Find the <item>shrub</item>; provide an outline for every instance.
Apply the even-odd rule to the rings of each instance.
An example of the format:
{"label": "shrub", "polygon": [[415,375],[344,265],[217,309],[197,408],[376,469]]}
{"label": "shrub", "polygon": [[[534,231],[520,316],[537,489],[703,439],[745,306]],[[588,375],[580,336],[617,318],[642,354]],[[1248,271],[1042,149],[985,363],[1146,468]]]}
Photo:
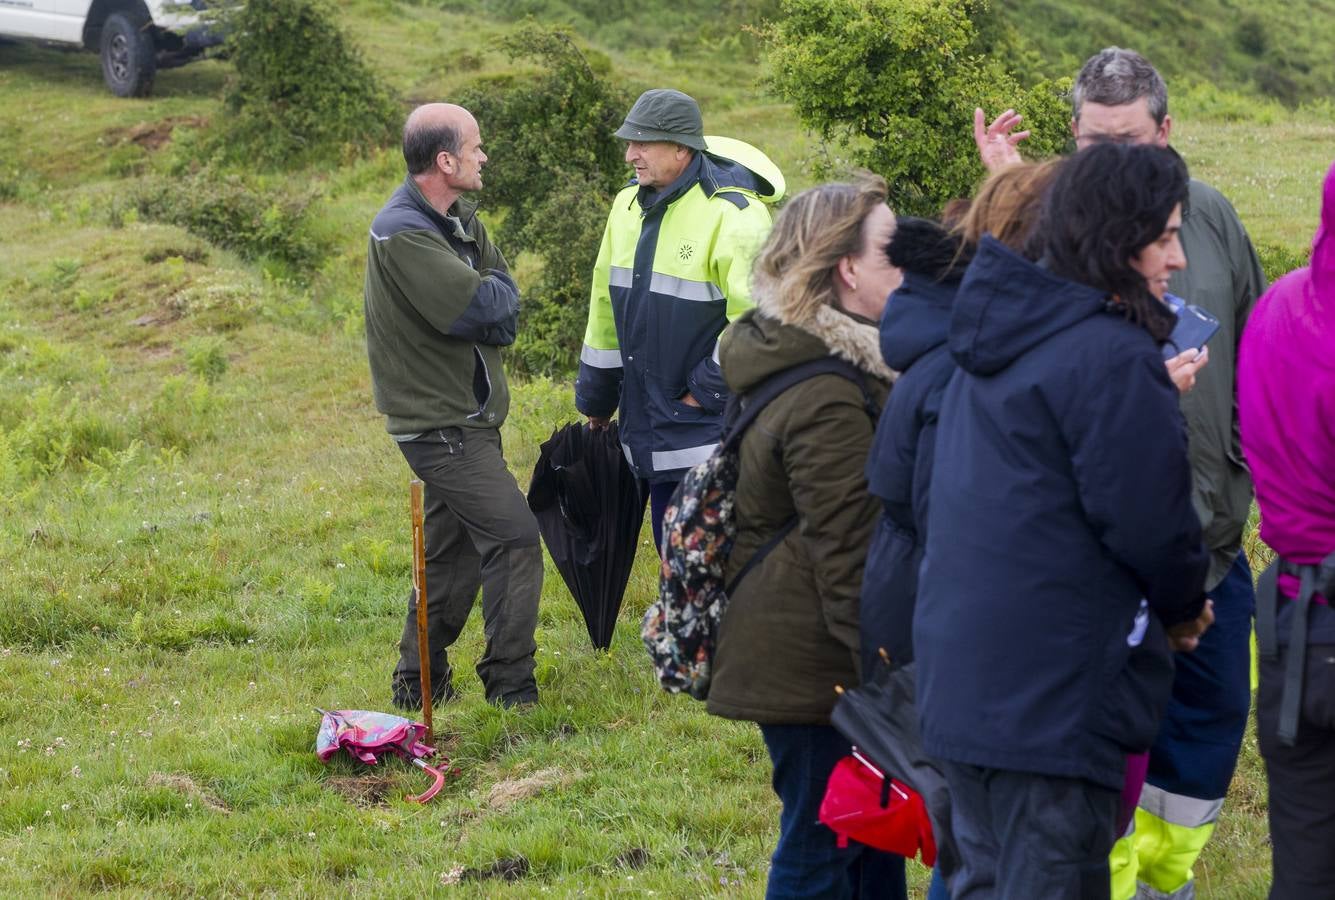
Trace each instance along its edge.
{"label": "shrub", "polygon": [[512,261],[518,253],[531,253],[541,261],[541,275],[526,285],[520,333],[509,360],[517,369],[533,373],[567,372],[576,365],[586,317],[591,273],[611,199],[626,179],[623,144],[613,136],[632,100],[607,80],[611,65],[605,57],[580,52],[568,31],[528,25],[503,40],[501,47],[513,58],[534,59],[541,70],[532,78],[494,80],[475,84],[459,101],[474,112],[482,127],[484,141],[497,164],[488,168],[483,200],[505,208],[505,218],[497,233],[498,242]]}
{"label": "shrub", "polygon": [[229,114],[213,137],[210,150],[230,161],[251,164],[257,161],[291,168],[295,165],[332,161],[394,142],[401,116],[387,89],[372,72],[345,33],[334,22],[331,11],[322,0],[250,0],[229,16],[229,54],[237,72],[224,93]]}
{"label": "shrub", "polygon": [[208,168],[197,173],[168,180],[143,180],[132,189],[129,199],[137,214],[145,218],[176,224],[213,243],[232,250],[247,259],[274,259],[299,271],[313,269],[328,250],[316,236],[307,215],[314,193],[251,183],[239,175],[219,175]]}
{"label": "shrub", "polygon": [[1061,84],[1043,81],[1026,90],[979,38],[972,16],[987,11],[986,0],[783,0],[778,18],[765,29],[770,65],[769,86],[793,105],[800,121],[825,139],[843,146],[852,162],[883,175],[890,182],[890,203],[899,213],[933,214],[950,198],[971,195],[982,172],[970,129],[974,108],[979,105],[993,115],[1010,106],[1021,112],[1032,135],[1026,143],[1026,152],[1039,157],[1054,154],[1066,145],[1069,114]]}

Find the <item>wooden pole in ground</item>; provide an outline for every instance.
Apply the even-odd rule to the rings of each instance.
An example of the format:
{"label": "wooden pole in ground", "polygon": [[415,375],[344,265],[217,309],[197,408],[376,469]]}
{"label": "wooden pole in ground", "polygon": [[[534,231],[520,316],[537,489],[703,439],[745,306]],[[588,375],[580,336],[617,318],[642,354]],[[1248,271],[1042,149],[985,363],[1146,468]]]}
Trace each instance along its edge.
{"label": "wooden pole in ground", "polygon": [[416,614],[421,684],[423,722],[426,728],[425,743],[433,745],[432,696],[428,631],[426,578],[425,571],[424,503],[424,483],[414,478],[410,483],[413,556],[413,584],[416,594]]}

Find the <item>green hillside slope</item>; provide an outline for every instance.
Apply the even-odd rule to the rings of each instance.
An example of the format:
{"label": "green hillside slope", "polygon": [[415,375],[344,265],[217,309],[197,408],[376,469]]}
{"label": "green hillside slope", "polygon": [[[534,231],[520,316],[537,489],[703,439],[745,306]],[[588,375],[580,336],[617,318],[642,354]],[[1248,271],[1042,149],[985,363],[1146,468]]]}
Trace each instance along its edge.
{"label": "green hillside slope", "polygon": [[1214,83],[1225,88],[1257,91],[1291,105],[1330,96],[1335,89],[1335,58],[1329,51],[1335,40],[1335,2],[1320,0],[1292,3],[1279,0],[1129,0],[994,0],[994,10],[1029,43],[1052,72],[1071,74],[1083,59],[1104,46],[1117,45],[1133,48],[1147,55],[1168,78]]}
{"label": "green hillside slope", "polygon": [[[438,738],[461,772],[428,807],[404,802],[424,781],[407,766],[321,765],[312,753],[318,706],[386,708],[410,567],[405,467],[371,404],[360,307],[367,224],[404,173],[397,147],[312,168],[220,172],[248,179],[245,193],[209,185],[194,151],[229,115],[220,95],[234,68],[218,60],[161,72],[153,98],[121,101],[104,90],[96,56],[0,42],[0,525],[0,888],[1,896],[156,896],[761,897],[778,817],[763,741],[751,725],[724,722],[655,686],[638,635],[639,617],[656,591],[657,569],[646,532],[610,653],[593,652],[570,594],[548,564],[538,630],[541,706],[524,716],[487,706],[472,667],[484,647],[481,621],[470,620],[455,656],[459,700],[437,711]],[[776,6],[769,0],[723,3],[610,0],[338,0],[338,18],[401,107],[449,98],[483,78],[527,75],[494,45],[524,12],[573,24],[626,90],[672,84],[700,98],[709,131],[737,135],[767,149],[799,190],[813,181],[803,162],[821,152],[787,108],[755,87],[762,67],[741,24]],[[1179,120],[1175,141],[1198,175],[1223,190],[1272,259],[1299,258],[1315,223],[1319,182],[1335,151],[1335,124],[1328,113],[1262,108],[1235,95],[1181,87],[1207,68],[1177,64],[1163,30],[1119,32],[1079,23],[1030,38],[1063,73],[1096,47],[1116,41],[1144,48],[1169,72]],[[1202,900],[1248,900],[1263,895],[1269,874],[1264,776],[1250,736],[1219,829],[1196,870]],[[255,243],[230,245],[203,221],[184,226],[142,215],[133,198],[195,194],[247,208],[265,200],[260,225],[285,224],[323,250],[318,266],[253,257]],[[518,380],[503,438],[513,473],[526,486],[542,440],[575,414],[569,380]],[[1285,19],[1321,35],[1333,17],[1325,0]],[[1019,2],[1001,10],[1020,23],[1057,15]],[[1250,77],[1224,60],[1220,84],[1244,84]],[[527,288],[537,261],[517,259],[516,279]],[[911,864],[912,896],[921,897],[928,873]],[[304,217],[284,218],[291,196],[309,204]],[[514,165],[498,152],[489,166]]]}

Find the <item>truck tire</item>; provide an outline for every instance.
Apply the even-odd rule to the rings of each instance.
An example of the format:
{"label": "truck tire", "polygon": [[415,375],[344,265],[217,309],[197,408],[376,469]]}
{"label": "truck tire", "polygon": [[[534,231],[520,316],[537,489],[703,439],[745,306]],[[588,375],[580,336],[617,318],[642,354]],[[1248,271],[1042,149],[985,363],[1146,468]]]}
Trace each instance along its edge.
{"label": "truck tire", "polygon": [[152,33],[145,23],[131,13],[116,12],[109,15],[103,24],[100,39],[100,54],[105,83],[114,94],[123,97],[142,97],[150,94],[156,72],[156,50]]}

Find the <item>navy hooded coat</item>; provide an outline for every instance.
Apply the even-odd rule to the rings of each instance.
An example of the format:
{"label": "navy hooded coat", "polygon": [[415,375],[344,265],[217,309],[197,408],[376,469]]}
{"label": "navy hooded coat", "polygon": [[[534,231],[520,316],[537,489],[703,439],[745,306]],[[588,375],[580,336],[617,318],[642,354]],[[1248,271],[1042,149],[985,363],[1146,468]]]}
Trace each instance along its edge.
{"label": "navy hooded coat", "polygon": [[902,285],[891,294],[879,327],[882,355],[889,368],[901,373],[879,421],[866,468],[869,490],[883,502],[883,512],[869,548],[861,595],[863,671],[872,671],[883,648],[895,667],[912,661],[911,628],[925,533],[936,427],[942,394],[956,368],[946,343],[951,309],[960,281],[941,281],[907,269]]}
{"label": "navy hooded coat", "polygon": [[1085,779],[1117,791],[1123,786],[1125,753],[1149,749],[1170,692],[1174,663],[1164,628],[1199,616],[1208,561],[1191,501],[1185,425],[1158,347],[1146,330],[1108,309],[1103,292],[1059,278],[985,237],[959,291],[950,323],[949,348],[959,368],[944,393],[937,432],[926,544],[913,630],[918,667],[917,698],[925,747],[934,757],[975,766]]}

